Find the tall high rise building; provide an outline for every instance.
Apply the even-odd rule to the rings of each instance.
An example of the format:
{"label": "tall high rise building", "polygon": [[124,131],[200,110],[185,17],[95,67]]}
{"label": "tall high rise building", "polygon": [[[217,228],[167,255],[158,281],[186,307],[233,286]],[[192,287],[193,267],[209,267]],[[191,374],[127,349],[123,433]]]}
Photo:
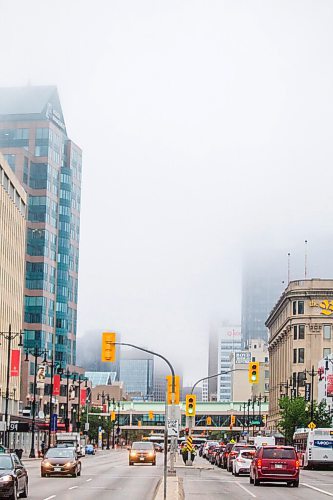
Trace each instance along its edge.
{"label": "tall high rise building", "polygon": [[120,367],[120,373],[119,375],[120,381],[124,382],[126,392],[131,399],[149,400],[153,400],[154,384],[154,356],[147,353],[128,350],[121,350]]}
{"label": "tall high rise building", "polygon": [[[26,228],[26,194],[22,187],[2,155],[0,153],[0,291],[0,332],[8,332],[11,324],[11,331],[17,333],[21,331],[23,324],[24,273],[25,240]],[[0,413],[4,413],[5,407],[6,386],[7,380],[7,365],[8,339],[1,338],[0,349],[0,385],[2,389],[0,393]],[[8,411],[12,414],[18,414],[20,395],[20,378],[19,365],[15,374],[9,378],[9,399]],[[11,349],[19,350],[19,335],[11,340]],[[12,363],[14,361],[12,350]]]}
{"label": "tall high rise building", "polygon": [[0,149],[28,194],[26,270],[26,278],[24,312],[25,346],[45,348],[54,353],[55,358],[63,367],[76,364],[76,340],[80,219],[82,150],[69,139],[57,90],[55,86],[28,86],[16,88],[0,88]]}
{"label": "tall high rise building", "polygon": [[282,253],[277,256],[272,250],[265,253],[258,251],[249,253],[244,260],[242,282],[242,315],[241,322],[243,347],[247,348],[250,340],[255,339],[262,339],[267,342],[268,340],[268,330],[265,325],[266,320],[277,299],[286,285],[282,282],[286,277],[286,272],[287,260],[283,261],[284,257]]}

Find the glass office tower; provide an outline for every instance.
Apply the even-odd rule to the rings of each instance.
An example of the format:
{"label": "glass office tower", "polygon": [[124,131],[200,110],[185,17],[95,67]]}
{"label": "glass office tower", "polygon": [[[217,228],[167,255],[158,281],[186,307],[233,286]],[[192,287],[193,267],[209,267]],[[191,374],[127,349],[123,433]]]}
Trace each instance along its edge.
{"label": "glass office tower", "polygon": [[80,218],[82,151],[68,137],[57,89],[52,86],[29,86],[20,88],[0,88],[0,149],[28,194],[25,307],[24,312],[25,346],[45,348],[54,353],[55,358],[63,367],[76,364],[76,339]]}

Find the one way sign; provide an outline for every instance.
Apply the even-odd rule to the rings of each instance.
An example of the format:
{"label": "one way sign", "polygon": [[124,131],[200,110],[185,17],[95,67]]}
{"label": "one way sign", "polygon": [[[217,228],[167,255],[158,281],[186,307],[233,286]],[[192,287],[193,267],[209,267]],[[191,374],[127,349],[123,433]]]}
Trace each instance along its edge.
{"label": "one way sign", "polygon": [[169,417],[167,421],[168,437],[178,437],[179,433],[179,421],[176,419],[171,419]]}

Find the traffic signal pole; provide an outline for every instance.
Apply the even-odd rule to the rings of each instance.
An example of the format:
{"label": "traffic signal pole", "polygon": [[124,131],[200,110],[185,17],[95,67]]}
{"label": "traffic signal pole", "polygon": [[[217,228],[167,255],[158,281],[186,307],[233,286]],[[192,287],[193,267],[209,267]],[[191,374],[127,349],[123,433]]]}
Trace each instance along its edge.
{"label": "traffic signal pole", "polygon": [[[129,343],[108,341],[115,345],[121,345],[131,347],[138,350],[151,354],[160,358],[165,361],[170,369],[172,378],[172,394],[171,415],[175,415],[175,374],[174,369],[169,360],[162,355],[153,351]],[[167,500],[167,463],[168,441],[168,408],[167,393],[166,395],[165,421],[164,452],[164,485],[163,500]],[[175,449],[170,446],[170,473],[174,474],[175,453]],[[104,360],[109,361],[108,358]],[[172,438],[171,440],[171,446],[172,444]]]}

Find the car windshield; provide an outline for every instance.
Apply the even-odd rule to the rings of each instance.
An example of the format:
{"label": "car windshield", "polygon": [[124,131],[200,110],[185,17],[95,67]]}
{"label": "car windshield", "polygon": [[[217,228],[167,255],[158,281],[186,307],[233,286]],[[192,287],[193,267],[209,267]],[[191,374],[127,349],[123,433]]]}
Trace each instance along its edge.
{"label": "car windshield", "polygon": [[132,445],[132,449],[137,450],[152,450],[153,448],[153,444],[149,442],[134,442]]}
{"label": "car windshield", "polygon": [[268,459],[294,459],[296,458],[294,449],[274,448],[264,448],[263,451],[263,458]]}
{"label": "car windshield", "polygon": [[7,469],[11,469],[13,468],[12,461],[11,457],[8,455],[2,455],[4,456],[0,456],[0,469],[4,470]]}
{"label": "car windshield", "polygon": [[74,457],[74,453],[72,450],[64,448],[52,448],[48,450],[46,454],[46,458],[72,458]]}

